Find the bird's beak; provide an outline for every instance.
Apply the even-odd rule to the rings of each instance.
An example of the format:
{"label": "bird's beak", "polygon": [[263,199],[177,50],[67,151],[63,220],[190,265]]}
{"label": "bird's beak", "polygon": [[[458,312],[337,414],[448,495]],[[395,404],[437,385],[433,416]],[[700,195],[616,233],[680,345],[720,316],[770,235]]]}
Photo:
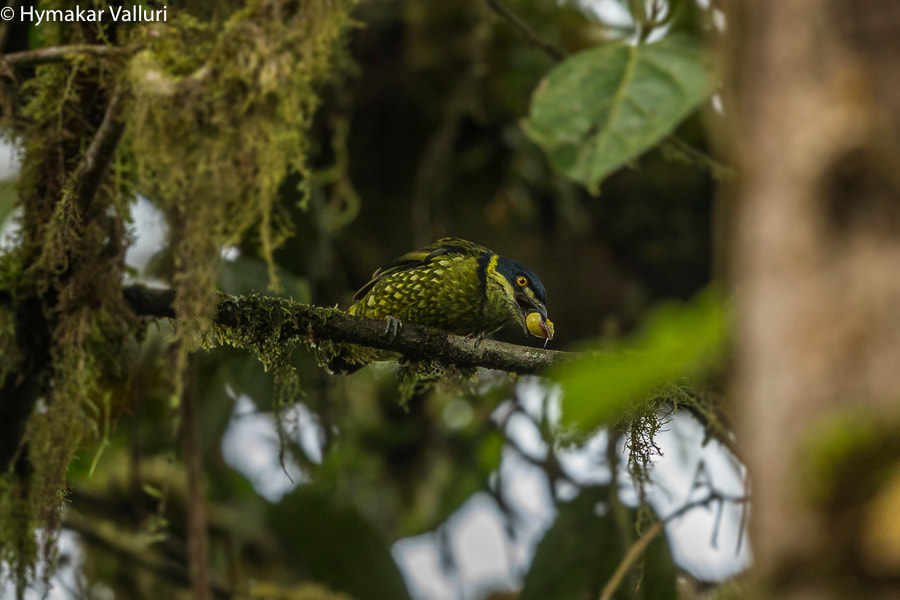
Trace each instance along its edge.
{"label": "bird's beak", "polygon": [[[553,334],[552,322],[548,325],[548,315],[546,307],[533,294],[530,290],[526,289],[521,293],[517,294],[515,298],[520,311],[518,319],[523,327],[523,331],[527,334],[529,332],[539,337],[552,338]],[[540,320],[530,326],[527,318],[529,314],[536,312],[540,315]]]}
{"label": "bird's beak", "polygon": [[531,312],[539,312],[542,318],[546,320],[547,314],[546,307],[532,294],[530,290],[525,290],[515,296],[515,299],[521,312],[522,321],[524,326],[524,320],[526,315]]}

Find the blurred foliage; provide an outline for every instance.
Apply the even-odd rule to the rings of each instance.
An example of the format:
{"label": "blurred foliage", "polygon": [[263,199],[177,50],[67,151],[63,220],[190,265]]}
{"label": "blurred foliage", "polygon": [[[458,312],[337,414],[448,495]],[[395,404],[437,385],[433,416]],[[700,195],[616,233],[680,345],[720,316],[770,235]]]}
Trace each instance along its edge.
{"label": "blurred foliage", "polygon": [[[628,548],[623,546],[615,511],[609,502],[618,502],[606,486],[583,488],[577,498],[560,505],[556,521],[537,547],[531,570],[525,579],[519,600],[568,600],[574,598],[598,598],[601,589],[615,571]],[[631,588],[627,582],[619,588],[613,597],[617,599],[632,599],[673,600],[677,597],[674,583],[676,572],[664,540],[657,537],[646,551],[639,585]]]}
{"label": "blurred foliage", "polygon": [[655,394],[666,396],[666,387],[681,379],[699,376],[721,363],[727,342],[727,315],[722,295],[711,288],[701,293],[689,304],[663,304],[653,310],[639,329],[629,337],[594,350],[586,350],[588,357],[556,367],[551,376],[563,385],[563,418],[587,431],[610,422],[616,414],[629,405]]}
{"label": "blurred foliage", "polygon": [[[472,239],[531,266],[547,286],[557,348],[600,347],[605,354],[555,372],[565,389],[564,416],[590,428],[609,423],[630,431],[632,456],[651,456],[657,407],[639,401],[722,352],[725,334],[723,299],[710,292],[695,295],[710,282],[712,179],[707,169],[674,161],[652,146],[677,127],[680,138],[704,151],[705,129],[692,112],[709,93],[710,74],[695,46],[666,39],[667,28],[695,37],[702,23],[694,7],[674,1],[675,15],[654,45],[626,46],[642,19],[614,25],[572,0],[511,0],[506,4],[540,36],[572,57],[560,64],[528,44],[481,0],[366,0],[348,14],[349,1],[177,3],[167,5],[173,20],[165,26],[105,31],[111,43],[141,42],[141,51],[115,76],[88,71],[97,86],[123,81],[132,96],[115,178],[147,196],[169,225],[151,265],[135,265],[136,276],[176,285],[182,306],[200,306],[214,288],[235,294],[260,293],[277,279],[283,296],[324,306],[343,305],[378,265],[442,234]],[[84,588],[76,597],[187,598],[186,490],[178,411],[172,408],[175,338],[208,346],[194,355],[213,581],[221,589],[256,598],[323,600],[410,597],[389,545],[401,538],[441,530],[475,494],[491,494],[511,535],[518,518],[497,479],[512,446],[502,411],[522,416],[522,386],[504,374],[479,373],[430,390],[404,388],[404,366],[374,365],[347,379],[328,376],[305,346],[253,348],[282,378],[288,372],[296,386],[287,389],[244,348],[212,347],[203,322],[136,322],[118,347],[103,346],[123,369],[98,371],[91,363],[60,362],[78,380],[90,380],[86,402],[95,408],[66,476],[70,495],[61,524],[78,535]],[[629,525],[596,508],[619,490],[592,486],[559,508],[559,518],[539,545],[520,598],[571,598],[599,587],[628,550]],[[673,597],[674,566],[661,538],[618,592],[652,598]],[[604,190],[600,198],[558,172],[558,134],[598,148],[596,159],[579,164],[577,181]],[[29,87],[46,111],[62,105],[67,64],[50,67]],[[603,119],[601,97],[619,94],[622,106],[653,98],[655,118]],[[551,449],[561,444],[546,398],[543,413],[527,421]],[[265,432],[245,448],[227,436],[246,421]],[[0,340],[14,338],[14,313],[0,303]],[[121,227],[123,252],[129,207],[123,204],[106,216]],[[550,486],[563,479],[559,465],[549,458],[540,465]],[[451,549],[442,547],[441,565],[449,579],[457,576]],[[510,328],[498,336],[519,343],[539,343]],[[691,302],[646,313],[661,300],[693,298]],[[117,267],[104,274],[119,293],[124,269]],[[592,108],[587,116],[560,104],[559,97]],[[665,83],[656,65],[675,69],[677,85]],[[63,143],[43,133],[33,151]],[[568,71],[577,77],[575,90],[556,82]],[[629,138],[616,153],[601,138]],[[259,463],[261,455],[280,461],[281,473]],[[632,476],[646,476],[649,460],[642,457]],[[84,280],[98,265],[83,259]],[[0,219],[12,209],[0,194]],[[397,403],[402,388],[412,393],[404,406]],[[253,466],[236,469],[235,453]],[[8,40],[29,40],[14,28]],[[19,186],[19,206],[30,198]],[[629,59],[637,66],[626,82]]]}
{"label": "blurred foliage", "polygon": [[335,593],[322,586],[311,584],[302,584],[290,587],[282,587],[267,583],[265,584],[255,584],[250,592],[249,597],[253,599],[264,600],[352,600],[351,597],[341,593]]}
{"label": "blurred foliage", "polygon": [[803,501],[818,509],[831,522],[837,524],[832,535],[841,542],[836,551],[841,560],[869,576],[891,578],[900,574],[900,531],[896,511],[900,497],[900,420],[895,415],[886,417],[870,409],[851,412],[840,411],[817,419],[805,436],[802,470]]}
{"label": "blurred foliage", "polygon": [[2,228],[7,219],[15,208],[15,201],[16,197],[15,182],[3,181],[0,184],[0,228]]}
{"label": "blurred foliage", "polygon": [[808,501],[824,508],[830,513],[838,514],[840,507],[859,505],[872,496],[883,483],[890,480],[900,458],[900,422],[896,418],[888,419],[867,410],[829,416],[816,422],[807,438],[804,493]]}
{"label": "blurred foliage", "polygon": [[[385,598],[401,600],[409,597],[399,571],[383,539],[361,513],[352,507],[336,504],[332,496],[312,486],[304,486],[282,500],[269,514],[270,526],[284,542],[283,547],[293,549],[293,553],[283,557],[288,563],[299,566],[301,571],[293,575],[325,583],[334,589],[341,590],[360,600],[379,600]],[[316,540],[316,544],[296,544],[293,540]]]}

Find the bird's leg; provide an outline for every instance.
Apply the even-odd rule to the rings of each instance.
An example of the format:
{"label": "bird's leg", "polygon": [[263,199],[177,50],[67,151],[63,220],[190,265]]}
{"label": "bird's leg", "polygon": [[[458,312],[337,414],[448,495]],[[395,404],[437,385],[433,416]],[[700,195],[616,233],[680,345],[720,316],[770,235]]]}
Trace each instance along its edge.
{"label": "bird's leg", "polygon": [[390,335],[392,339],[395,338],[402,326],[402,322],[397,318],[389,315],[385,318],[386,324],[385,333]]}

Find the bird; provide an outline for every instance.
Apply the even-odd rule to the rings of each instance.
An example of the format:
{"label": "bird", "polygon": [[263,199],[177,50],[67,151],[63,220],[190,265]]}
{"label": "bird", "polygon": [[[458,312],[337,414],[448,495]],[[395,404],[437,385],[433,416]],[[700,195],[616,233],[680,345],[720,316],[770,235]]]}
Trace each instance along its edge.
{"label": "bird", "polygon": [[[376,270],[369,281],[357,291],[347,312],[354,315],[387,321],[386,332],[396,333],[403,323],[431,327],[480,340],[511,322],[520,323],[524,332],[550,340],[554,333],[553,323],[548,319],[546,289],[536,274],[520,262],[500,255],[481,245],[458,238],[447,237],[423,248],[405,254]],[[384,351],[346,344],[337,344],[327,363],[333,373],[351,373],[371,362],[396,356]]]}

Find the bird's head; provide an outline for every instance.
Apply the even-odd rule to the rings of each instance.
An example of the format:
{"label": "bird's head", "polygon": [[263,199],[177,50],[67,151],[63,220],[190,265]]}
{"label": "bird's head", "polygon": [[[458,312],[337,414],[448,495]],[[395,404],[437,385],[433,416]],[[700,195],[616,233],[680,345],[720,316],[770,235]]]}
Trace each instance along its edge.
{"label": "bird's head", "polygon": [[[500,299],[508,314],[520,324],[525,332],[530,332],[536,336],[550,339],[553,335],[553,325],[547,318],[547,311],[546,307],[547,297],[546,291],[540,280],[532,271],[522,264],[506,257],[498,256],[494,271],[495,279],[499,285],[495,286],[496,293],[500,295]],[[540,320],[533,320],[529,327],[528,315],[535,312],[540,315]]]}

